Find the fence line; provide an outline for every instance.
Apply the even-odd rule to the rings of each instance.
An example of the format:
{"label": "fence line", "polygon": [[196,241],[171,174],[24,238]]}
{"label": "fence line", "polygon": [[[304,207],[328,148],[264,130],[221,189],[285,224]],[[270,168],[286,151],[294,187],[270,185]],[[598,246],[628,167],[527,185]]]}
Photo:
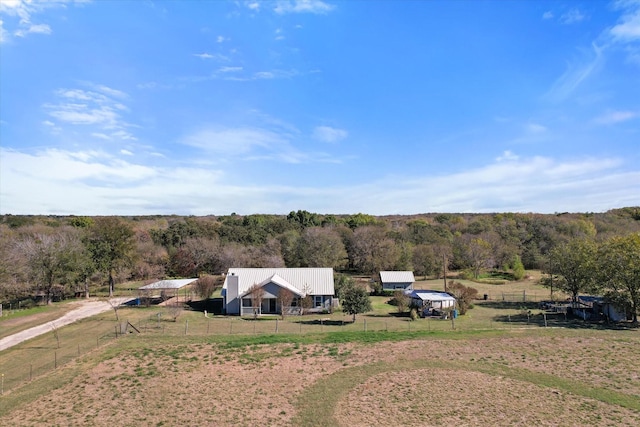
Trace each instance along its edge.
{"label": "fence line", "polygon": [[1,392],[6,393],[27,383],[91,352],[105,344],[126,335],[159,336],[241,336],[283,334],[296,335],[312,333],[347,332],[420,332],[437,332],[475,330],[494,330],[515,328],[533,328],[563,326],[575,321],[563,314],[533,314],[524,311],[518,314],[507,315],[487,320],[476,320],[456,318],[423,318],[412,321],[403,317],[378,318],[359,315],[354,323],[350,315],[341,319],[329,318],[308,318],[304,316],[292,316],[285,319],[253,319],[236,317],[214,316],[207,318],[193,318],[172,322],[154,314],[131,323],[127,320],[117,322],[111,332],[101,334],[90,340],[84,340],[82,344],[64,345],[64,336],[60,348],[29,347],[30,343],[23,343],[13,347],[25,349],[34,357],[24,357],[23,360],[46,360],[39,364],[21,364],[19,368],[10,368],[0,365],[0,373],[2,377]]}

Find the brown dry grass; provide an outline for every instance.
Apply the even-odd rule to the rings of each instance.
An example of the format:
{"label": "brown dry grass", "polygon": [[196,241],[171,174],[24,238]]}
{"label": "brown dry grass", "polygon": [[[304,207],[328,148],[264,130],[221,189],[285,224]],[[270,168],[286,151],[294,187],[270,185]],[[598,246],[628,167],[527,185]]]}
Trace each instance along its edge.
{"label": "brown dry grass", "polygon": [[[428,339],[370,344],[302,344],[252,345],[236,347],[195,338],[145,341],[143,337],[129,337],[106,346],[106,355],[97,351],[51,376],[73,369],[81,373],[49,394],[10,408],[0,420],[2,426],[54,425],[69,426],[91,425],[100,426],[214,425],[219,426],[256,425],[280,426],[295,425],[438,425],[446,423],[461,425],[640,425],[640,407],[628,402],[640,402],[640,337],[636,331],[511,331],[500,336],[489,335],[467,336],[462,339]],[[311,407],[327,408],[319,415],[307,416]]]}

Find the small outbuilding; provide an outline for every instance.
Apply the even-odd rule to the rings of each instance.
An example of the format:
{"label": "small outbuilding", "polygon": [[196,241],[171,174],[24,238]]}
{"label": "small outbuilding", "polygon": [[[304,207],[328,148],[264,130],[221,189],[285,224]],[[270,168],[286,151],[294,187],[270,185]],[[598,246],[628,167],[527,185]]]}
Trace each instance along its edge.
{"label": "small outbuilding", "polygon": [[383,290],[413,290],[413,285],[415,281],[414,275],[412,271],[379,271],[380,278]]}
{"label": "small outbuilding", "polygon": [[430,290],[414,290],[412,291],[405,291],[405,293],[411,300],[411,305],[419,309],[421,316],[436,314],[439,314],[446,310],[454,310],[456,303],[456,298],[445,292]]}

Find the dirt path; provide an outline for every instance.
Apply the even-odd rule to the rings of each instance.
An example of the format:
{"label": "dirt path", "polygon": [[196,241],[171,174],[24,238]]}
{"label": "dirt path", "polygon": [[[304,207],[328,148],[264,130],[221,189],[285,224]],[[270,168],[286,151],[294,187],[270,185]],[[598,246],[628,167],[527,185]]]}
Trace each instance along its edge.
{"label": "dirt path", "polygon": [[[83,301],[78,308],[74,309],[55,320],[47,322],[4,338],[0,339],[0,351],[1,351],[38,336],[51,331],[53,327],[59,328],[84,318],[93,316],[112,309],[111,304],[106,301]],[[124,298],[115,298],[111,300],[111,303],[121,305],[133,298],[126,297]]]}

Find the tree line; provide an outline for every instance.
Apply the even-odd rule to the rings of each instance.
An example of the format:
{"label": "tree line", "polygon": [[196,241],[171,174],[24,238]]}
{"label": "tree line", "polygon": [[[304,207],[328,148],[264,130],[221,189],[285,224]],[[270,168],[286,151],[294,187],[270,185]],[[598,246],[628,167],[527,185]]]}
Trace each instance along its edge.
{"label": "tree line", "polygon": [[37,295],[48,301],[71,294],[87,294],[96,287],[113,292],[115,283],[128,280],[149,281],[172,277],[196,277],[203,274],[221,274],[231,267],[331,267],[340,272],[373,275],[381,270],[412,270],[417,276],[435,276],[447,269],[463,271],[476,278],[489,269],[497,269],[507,272],[517,279],[528,269],[547,269],[554,249],[578,240],[588,240],[599,244],[614,238],[640,233],[640,207],[629,207],[601,213],[574,213],[540,214],[531,213],[457,214],[448,213],[386,216],[374,216],[360,213],[353,215],[327,215],[298,210],[285,215],[169,216],[128,216],[112,217],[4,215],[0,217],[0,300],[7,301]]}

